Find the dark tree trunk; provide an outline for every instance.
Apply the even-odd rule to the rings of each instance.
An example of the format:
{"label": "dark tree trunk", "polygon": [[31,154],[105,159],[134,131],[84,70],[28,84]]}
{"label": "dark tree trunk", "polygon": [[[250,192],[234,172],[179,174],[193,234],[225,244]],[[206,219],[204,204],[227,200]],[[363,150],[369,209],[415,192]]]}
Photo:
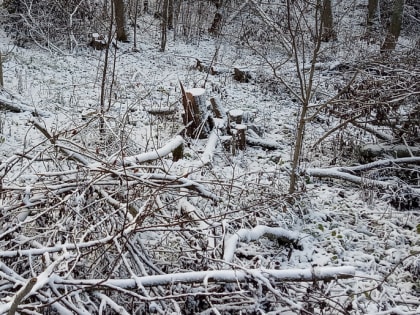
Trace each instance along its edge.
{"label": "dark tree trunk", "polygon": [[223,18],[223,15],[221,11],[222,10],[223,2],[222,0],[214,0],[216,1],[212,1],[215,5],[217,10],[213,19],[213,21],[211,26],[209,29],[209,33],[213,34],[214,35],[218,35],[220,30]]}
{"label": "dark tree trunk", "polygon": [[114,10],[115,14],[116,30],[116,39],[119,41],[127,41],[128,39],[126,28],[125,10],[124,1],[125,0],[113,0]]}
{"label": "dark tree trunk", "polygon": [[323,7],[321,15],[322,31],[321,37],[323,42],[328,42],[332,40],[336,40],[336,34],[334,30],[333,21],[333,16],[332,11],[331,0],[323,0]]}
{"label": "dark tree trunk", "polygon": [[393,8],[393,12],[391,17],[391,21],[388,30],[385,40],[381,48],[381,53],[392,51],[395,49],[398,39],[400,34],[403,14],[404,0],[395,0]]}
{"label": "dark tree trunk", "polygon": [[368,3],[368,8],[367,25],[369,26],[373,24],[375,19],[377,16],[378,0],[369,0]]}
{"label": "dark tree trunk", "polygon": [[169,0],[164,0],[162,9],[162,13],[161,18],[162,18],[161,23],[161,44],[160,51],[163,52],[165,51],[166,47],[167,38],[168,18],[169,4]]}
{"label": "dark tree trunk", "polygon": [[4,86],[3,75],[3,69],[2,58],[2,54],[0,50],[0,87],[3,87]]}
{"label": "dark tree trunk", "polygon": [[169,1],[168,6],[168,10],[167,27],[170,31],[171,30],[174,28],[174,0],[167,0]]}

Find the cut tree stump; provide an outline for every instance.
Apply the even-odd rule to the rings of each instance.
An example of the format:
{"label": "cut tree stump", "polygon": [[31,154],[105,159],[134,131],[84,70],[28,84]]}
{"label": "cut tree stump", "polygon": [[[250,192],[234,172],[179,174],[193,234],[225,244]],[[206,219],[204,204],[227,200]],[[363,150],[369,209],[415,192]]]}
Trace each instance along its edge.
{"label": "cut tree stump", "polygon": [[229,123],[233,123],[240,124],[242,123],[243,113],[244,113],[243,111],[238,109],[234,109],[229,111]]}
{"label": "cut tree stump", "polygon": [[209,115],[206,104],[205,89],[201,88],[196,88],[185,90],[182,84],[180,82],[182,94],[182,102],[184,110],[183,119],[184,124],[186,127],[186,136],[193,138],[201,138],[199,139],[207,138],[211,130],[211,127],[208,120]]}
{"label": "cut tree stump", "polygon": [[249,70],[244,69],[234,68],[234,74],[233,76],[236,81],[243,83],[248,83],[252,77],[251,76],[249,72]]}
{"label": "cut tree stump", "polygon": [[108,44],[106,40],[105,39],[104,35],[103,35],[96,33],[92,33],[91,36],[89,45],[95,49],[96,50],[102,50],[107,48]]}
{"label": "cut tree stump", "polygon": [[242,151],[246,149],[246,134],[247,126],[242,124],[239,124],[235,126],[237,133],[236,146],[237,144],[238,149]]}

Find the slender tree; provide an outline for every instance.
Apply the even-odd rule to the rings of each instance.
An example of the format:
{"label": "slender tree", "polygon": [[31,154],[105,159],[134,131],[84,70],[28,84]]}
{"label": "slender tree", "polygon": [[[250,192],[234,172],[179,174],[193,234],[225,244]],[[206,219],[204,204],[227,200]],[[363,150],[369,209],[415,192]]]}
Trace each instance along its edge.
{"label": "slender tree", "polygon": [[3,87],[4,86],[3,75],[3,69],[2,58],[2,54],[0,50],[0,87]]}
{"label": "slender tree", "polygon": [[169,0],[164,0],[163,3],[161,18],[162,18],[161,25],[161,44],[160,51],[163,52],[165,51],[166,47],[167,38],[168,20],[169,4]]}
{"label": "slender tree", "polygon": [[386,37],[381,48],[381,53],[385,53],[394,50],[395,48],[400,34],[403,14],[404,0],[395,0],[392,13],[390,24],[388,29]]}

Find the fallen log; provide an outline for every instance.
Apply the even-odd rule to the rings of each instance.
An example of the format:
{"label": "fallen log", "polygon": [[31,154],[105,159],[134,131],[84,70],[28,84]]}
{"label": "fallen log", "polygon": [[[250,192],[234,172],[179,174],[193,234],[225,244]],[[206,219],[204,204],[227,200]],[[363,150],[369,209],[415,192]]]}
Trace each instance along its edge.
{"label": "fallen log", "polygon": [[407,146],[402,144],[394,145],[373,144],[370,144],[359,147],[359,154],[362,159],[366,161],[371,161],[377,158],[387,156],[391,156],[395,158],[413,157],[420,157],[420,147],[414,146]]}
{"label": "fallen log", "polygon": [[179,283],[227,282],[245,282],[253,278],[268,278],[278,281],[298,282],[329,281],[339,279],[352,278],[355,274],[355,268],[350,266],[343,266],[339,267],[322,267],[303,269],[291,269],[285,270],[263,269],[219,270],[200,271],[147,276],[124,279],[63,279],[55,274],[49,284],[59,287],[67,286],[88,287],[106,287],[128,289],[134,289],[139,287],[139,285],[146,287],[153,287],[161,285],[171,285]]}
{"label": "fallen log", "polygon": [[[31,106],[24,104],[23,102],[12,96],[12,100],[0,94],[0,110],[5,110],[16,113],[29,112],[34,116],[36,117],[40,116],[45,117],[49,117],[50,115],[49,113],[41,110],[39,110]],[[1,89],[0,92],[1,94]]]}

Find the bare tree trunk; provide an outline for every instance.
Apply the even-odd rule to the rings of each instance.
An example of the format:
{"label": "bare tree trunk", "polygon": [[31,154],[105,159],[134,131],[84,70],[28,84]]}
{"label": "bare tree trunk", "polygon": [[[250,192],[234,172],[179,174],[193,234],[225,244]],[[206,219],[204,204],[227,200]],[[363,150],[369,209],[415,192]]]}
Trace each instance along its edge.
{"label": "bare tree trunk", "polygon": [[[315,72],[315,65],[318,59],[319,51],[321,46],[322,24],[322,16],[324,12],[323,7],[320,13],[318,10],[319,6],[317,6],[317,11],[315,14],[315,29],[317,41],[314,48],[313,47],[310,71],[308,77],[302,72],[300,62],[298,38],[297,37],[301,35],[296,34],[294,29],[291,24],[292,13],[291,12],[291,0],[287,0],[288,20],[288,30],[291,36],[294,56],[294,60],[300,87],[300,93],[299,97],[301,104],[300,112],[298,118],[295,143],[293,150],[292,164],[289,187],[289,194],[291,195],[295,193],[299,176],[298,171],[303,148],[303,144],[304,140],[306,123],[308,118],[307,115],[313,91],[313,84]],[[320,26],[319,23],[321,19]]]}
{"label": "bare tree trunk", "polygon": [[167,0],[169,1],[168,6],[168,12],[167,27],[170,31],[171,30],[174,28],[174,0]]}
{"label": "bare tree trunk", "polygon": [[367,21],[367,25],[369,26],[373,24],[376,17],[377,16],[378,0],[369,0],[368,3],[368,10]]}
{"label": "bare tree trunk", "polygon": [[128,37],[126,29],[125,8],[124,4],[124,0],[113,0],[114,10],[115,14],[116,30],[116,39],[119,41],[127,41]]}
{"label": "bare tree trunk", "polygon": [[333,16],[332,11],[331,0],[323,0],[323,7],[321,16],[322,30],[321,36],[323,42],[328,42],[336,39],[336,34],[334,30],[333,21]]}
{"label": "bare tree trunk", "polygon": [[134,24],[133,35],[134,36],[133,43],[133,50],[134,52],[138,52],[139,51],[137,47],[137,26],[138,10],[139,0],[135,0],[134,17],[134,21],[133,26]]}
{"label": "bare tree trunk", "polygon": [[111,6],[111,12],[110,23],[108,33],[108,42],[106,48],[104,60],[104,64],[103,68],[101,85],[100,102],[100,106],[99,110],[100,114],[99,117],[99,130],[101,134],[105,132],[105,121],[104,117],[106,109],[105,106],[106,84],[108,66],[109,58],[110,42],[112,37],[113,27],[114,14],[115,14],[114,10],[114,6]]}
{"label": "bare tree trunk", "polygon": [[160,51],[163,52],[165,51],[167,39],[168,18],[169,2],[169,0],[164,0],[162,10],[161,32],[161,44]]}
{"label": "bare tree trunk", "polygon": [[214,17],[212,24],[208,32],[214,35],[218,35],[221,27],[223,16],[221,9],[223,5],[223,0],[214,0],[216,1],[212,1],[215,5],[217,10]]}
{"label": "bare tree trunk", "polygon": [[4,86],[3,75],[3,69],[2,58],[2,54],[0,50],[0,87],[3,87]]}
{"label": "bare tree trunk", "polygon": [[381,53],[392,51],[395,49],[398,39],[400,34],[403,14],[404,0],[394,0],[393,12],[391,18],[391,22],[384,42],[381,48]]}

